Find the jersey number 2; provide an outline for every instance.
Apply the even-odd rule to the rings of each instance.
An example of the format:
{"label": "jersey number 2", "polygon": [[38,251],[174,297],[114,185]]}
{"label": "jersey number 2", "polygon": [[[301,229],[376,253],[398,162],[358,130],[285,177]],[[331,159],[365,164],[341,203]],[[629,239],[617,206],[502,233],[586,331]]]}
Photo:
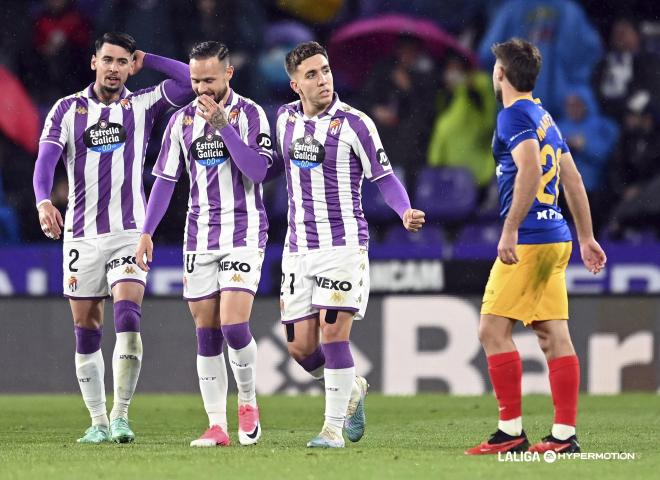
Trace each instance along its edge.
{"label": "jersey number 2", "polygon": [[[559,175],[560,171],[559,162],[562,153],[560,148],[555,152],[551,144],[546,144],[541,150],[541,157],[542,165],[546,167],[549,159],[551,167],[541,178],[541,184],[537,192],[536,198],[541,204],[552,205],[557,205],[559,194],[558,185],[559,187]],[[546,187],[553,182],[554,181],[554,193],[546,193]]]}

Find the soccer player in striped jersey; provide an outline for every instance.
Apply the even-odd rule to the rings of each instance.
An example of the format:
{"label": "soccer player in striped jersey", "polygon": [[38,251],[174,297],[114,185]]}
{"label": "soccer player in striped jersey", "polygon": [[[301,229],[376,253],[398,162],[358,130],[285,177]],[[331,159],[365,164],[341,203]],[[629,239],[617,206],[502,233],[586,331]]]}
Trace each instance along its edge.
{"label": "soccer player in striped jersey", "polygon": [[568,304],[565,275],[572,248],[571,233],[558,205],[560,177],[566,199],[576,225],[582,260],[586,268],[595,275],[602,270],[606,261],[605,253],[594,237],[587,195],[579,172],[563,137],[551,116],[531,94],[541,66],[541,54],[528,40],[512,39],[492,47],[496,60],[493,71],[493,84],[496,97],[505,105],[498,115],[493,143],[501,210],[504,223],[498,247],[498,256],[491,270],[482,303],[479,331],[479,338],[486,354],[489,372],[499,409],[498,429],[489,439],[467,450],[466,454],[477,455],[527,451],[529,443],[522,425],[521,394],[522,362],[511,334],[517,322],[533,329],[548,363],[550,387],[555,413],[551,434],[528,450],[539,453],[549,451],[569,453],[581,452],[575,433],[580,376],[580,368],[568,327]]}
{"label": "soccer player in striped jersey", "polygon": [[346,429],[349,440],[358,441],[363,435],[365,426],[364,405],[367,383],[365,379],[356,375],[349,340],[353,320],[363,319],[369,293],[368,228],[361,206],[361,186],[364,178],[376,183],[388,204],[401,218],[405,229],[416,233],[424,224],[424,213],[411,207],[407,193],[393,172],[373,121],[365,114],[340,101],[333,87],[333,79],[326,50],[315,41],[299,44],[286,56],[286,65],[291,87],[299,96],[299,100],[282,106],[278,111],[276,137],[286,176],[289,202],[289,220],[282,261],[281,316],[286,332],[288,349],[293,358],[315,378],[324,381],[326,394],[325,421],[320,434],[308,443],[307,447],[340,448],[344,446],[342,430]]}
{"label": "soccer player in striped jersey", "polygon": [[[140,334],[141,306],[147,275],[136,266],[134,255],[145,214],[145,203],[142,179],[144,157],[153,125],[169,108],[183,105],[192,94],[187,64],[136,50],[135,39],[124,33],[106,33],[96,41],[90,68],[96,72],[95,82],[79,92],[58,100],[47,116],[40,142],[33,183],[42,231],[52,240],[64,236],[63,285],[65,297],[69,298],[74,321],[76,342],[75,367],[83,398],[92,419],[92,425],[77,442],[96,443],[111,440],[122,443],[134,441],[134,434],[128,425],[128,408],[136,386],[142,362],[142,344]],[[108,420],[104,382],[104,361],[100,350],[104,300],[110,292],[113,298],[114,321],[117,337],[113,357],[114,404]],[[64,161],[70,186],[67,211],[64,221],[50,201],[55,166],[61,157]],[[124,85],[129,76],[137,74],[143,67],[154,69],[172,77],[156,86],[131,92]]]}
{"label": "soccer player in striped jersey", "polygon": [[184,238],[184,296],[187,300],[195,323],[198,344],[197,367],[200,389],[210,426],[199,439],[192,441],[191,446],[229,445],[226,414],[227,376],[223,352],[223,336],[228,346],[228,356],[238,389],[238,434],[241,445],[255,444],[261,435],[255,387],[257,348],[248,324],[255,293],[259,283],[268,225],[262,199],[261,184],[272,161],[270,130],[263,108],[233,91],[229,85],[233,72],[227,47],[211,40],[194,46],[190,54],[190,76],[197,98],[172,116],[164,136],[161,151],[153,172],[157,178],[149,199],[145,224],[136,255],[140,267],[145,269],[152,260],[153,247],[152,236],[170,202],[174,187],[184,169],[188,172],[191,187]]}

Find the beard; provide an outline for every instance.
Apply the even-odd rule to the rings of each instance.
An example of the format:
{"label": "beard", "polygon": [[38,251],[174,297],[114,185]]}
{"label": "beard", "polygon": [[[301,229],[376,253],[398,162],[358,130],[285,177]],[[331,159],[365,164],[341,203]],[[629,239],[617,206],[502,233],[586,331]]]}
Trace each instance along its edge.
{"label": "beard", "polygon": [[[213,100],[217,103],[220,103],[225,96],[228,90],[228,86],[225,85],[220,91],[216,92],[212,95]],[[199,98],[200,94],[197,90],[195,93]],[[212,96],[205,92],[204,94],[210,96]]]}
{"label": "beard", "polygon": [[494,89],[496,100],[501,103],[503,102],[502,95],[502,90],[497,88]]}
{"label": "beard", "polygon": [[123,84],[119,84],[115,87],[116,86],[112,86],[104,85],[102,83],[101,88],[104,93],[113,94],[117,93],[118,92],[123,88]]}

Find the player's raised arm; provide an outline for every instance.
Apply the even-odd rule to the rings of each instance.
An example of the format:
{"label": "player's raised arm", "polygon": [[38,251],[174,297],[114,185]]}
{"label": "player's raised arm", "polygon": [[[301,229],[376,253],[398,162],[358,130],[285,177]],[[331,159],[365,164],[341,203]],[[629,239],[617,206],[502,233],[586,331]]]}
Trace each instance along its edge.
{"label": "player's raised arm", "polygon": [[219,131],[231,155],[232,160],[243,174],[256,183],[261,183],[265,178],[269,165],[272,161],[272,142],[270,137],[268,124],[265,118],[265,114],[257,107],[251,105],[247,108],[253,107],[252,115],[248,115],[248,128],[247,137],[249,144],[244,143],[235,128],[229,124],[227,113],[222,104],[207,95],[200,95],[199,99],[198,114]]}
{"label": "player's raised arm", "polygon": [[606,261],[606,257],[605,253],[594,237],[591,218],[590,208],[585,188],[580,174],[570,153],[564,153],[561,157],[561,180],[568,205],[574,220],[577,231],[581,255],[584,264],[589,271],[595,274],[599,273],[605,265]]}
{"label": "player's raised arm", "polygon": [[527,215],[533,203],[540,184],[542,173],[539,142],[535,139],[528,139],[521,142],[512,150],[511,154],[517,168],[511,205],[504,224],[501,237],[498,246],[498,254],[502,262],[506,264],[513,264],[519,262],[515,249],[518,239],[518,228]]}
{"label": "player's raised arm", "polygon": [[172,106],[179,107],[186,103],[193,94],[192,88],[190,80],[189,66],[185,63],[172,59],[149,53],[144,52],[140,50],[136,50],[135,55],[135,60],[132,75],[136,75],[143,67],[160,72],[170,77],[162,83],[163,93],[167,100]]}

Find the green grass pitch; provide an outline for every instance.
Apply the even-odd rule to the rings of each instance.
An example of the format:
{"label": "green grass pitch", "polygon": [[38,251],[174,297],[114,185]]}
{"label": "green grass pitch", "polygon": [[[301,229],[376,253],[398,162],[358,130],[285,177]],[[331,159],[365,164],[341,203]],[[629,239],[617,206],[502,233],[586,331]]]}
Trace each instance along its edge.
{"label": "green grass pitch", "polygon": [[[260,397],[263,436],[258,446],[241,447],[237,441],[235,397],[231,397],[228,414],[232,444],[229,448],[193,449],[187,445],[205,428],[205,417],[199,395],[137,395],[131,409],[131,424],[137,435],[135,444],[77,445],[75,441],[88,425],[87,413],[79,395],[0,396],[0,479],[131,479],[138,480],[180,478],[191,479],[283,479],[486,478],[592,478],[600,480],[612,478],[656,479],[660,468],[660,397],[652,394],[627,394],[615,396],[582,396],[580,402],[578,436],[585,452],[635,452],[635,460],[560,460],[551,464],[540,462],[499,462],[496,456],[468,457],[463,454],[464,449],[481,441],[495,429],[496,404],[493,397],[455,397],[443,395],[420,395],[412,397],[386,397],[372,394],[367,397],[367,431],[362,441],[341,450],[324,451],[305,449],[306,442],[318,432],[322,423],[323,397]],[[548,396],[526,396],[523,403],[525,428],[532,443],[548,433],[552,419],[552,403]]]}

